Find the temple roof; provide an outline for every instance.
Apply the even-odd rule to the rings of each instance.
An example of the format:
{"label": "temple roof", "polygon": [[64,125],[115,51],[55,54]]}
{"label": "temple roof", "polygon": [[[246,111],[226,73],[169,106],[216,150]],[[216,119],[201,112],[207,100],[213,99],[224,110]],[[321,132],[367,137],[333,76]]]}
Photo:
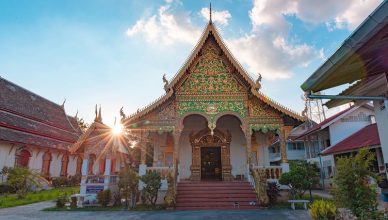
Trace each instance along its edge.
{"label": "temple roof", "polygon": [[79,127],[76,118],[66,115],[64,107],[48,100],[0,77],[0,140],[13,143],[42,147],[54,148],[67,150],[70,145],[76,141],[82,132]]}
{"label": "temple roof", "polygon": [[109,137],[112,135],[111,131],[112,129],[108,126],[99,121],[94,121],[88,128],[78,139],[69,149],[70,152],[73,153],[77,152],[88,139],[94,138],[94,141],[101,142],[105,145],[108,141]]}
{"label": "temple roof", "polygon": [[258,85],[249,75],[231,53],[222,39],[216,28],[212,22],[209,22],[202,34],[199,41],[193,50],[191,54],[177,73],[166,87],[167,92],[162,96],[153,102],[142,109],[131,115],[127,120],[134,120],[143,116],[150,112],[167,101],[171,97],[173,96],[180,81],[184,77],[188,70],[195,60],[195,59],[199,54],[209,36],[212,35],[220,48],[227,58],[232,64],[237,71],[236,71],[241,77],[248,84],[250,88],[250,92],[252,93],[259,99],[273,108],[291,117],[300,121],[304,121],[303,117],[290,109],[283,106],[265,95],[258,90]]}

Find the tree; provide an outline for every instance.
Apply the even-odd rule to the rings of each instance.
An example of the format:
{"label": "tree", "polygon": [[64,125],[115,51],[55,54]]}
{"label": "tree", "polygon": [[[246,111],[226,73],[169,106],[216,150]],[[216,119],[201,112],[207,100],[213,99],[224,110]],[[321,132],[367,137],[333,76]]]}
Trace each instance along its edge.
{"label": "tree", "polygon": [[10,168],[8,172],[7,183],[14,188],[19,198],[24,198],[29,190],[33,187],[40,187],[45,183],[47,183],[47,180],[38,173],[27,168],[20,167],[16,167],[14,168]]}
{"label": "tree", "polygon": [[86,123],[83,118],[81,118],[77,120],[79,126],[82,131],[84,132],[88,129],[89,125],[89,124]]}
{"label": "tree", "polygon": [[130,196],[131,198],[131,208],[134,208],[136,204],[136,196],[138,189],[138,184],[139,180],[138,175],[134,170],[128,167],[126,167],[120,171],[119,175],[119,179],[118,186],[120,191],[125,198],[125,206],[127,210],[128,208],[128,200]]}
{"label": "tree", "polygon": [[369,182],[371,178],[377,178],[376,174],[369,169],[375,159],[373,153],[366,148],[362,148],[357,154],[356,156],[342,157],[337,160],[337,171],[335,177],[334,177],[332,193],[336,202],[339,207],[344,207],[350,209],[353,213],[353,214],[362,219],[372,219],[371,214],[372,216],[377,209],[377,193],[375,184],[370,184]]}
{"label": "tree", "polygon": [[161,185],[161,178],[159,173],[154,172],[150,172],[140,177],[140,179],[145,185],[141,191],[142,196],[145,200],[145,201],[150,203],[151,205],[155,205],[158,197],[158,190],[160,189]]}
{"label": "tree", "polygon": [[290,164],[290,172],[284,173],[281,176],[279,180],[280,184],[289,186],[291,191],[292,198],[294,199],[298,198],[302,198],[306,190],[310,190],[310,200],[312,200],[311,190],[315,185],[319,184],[319,170],[314,163],[308,163],[305,161],[297,161]]}

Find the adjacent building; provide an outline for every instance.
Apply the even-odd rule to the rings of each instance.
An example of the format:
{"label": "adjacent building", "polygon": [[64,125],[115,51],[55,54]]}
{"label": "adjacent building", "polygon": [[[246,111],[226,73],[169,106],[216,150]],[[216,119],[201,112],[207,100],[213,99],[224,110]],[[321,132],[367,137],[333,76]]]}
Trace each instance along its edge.
{"label": "adjacent building", "polygon": [[[387,168],[388,152],[388,137],[387,133],[388,129],[388,51],[388,1],[383,1],[377,9],[365,19],[361,25],[344,41],[340,48],[307,79],[301,86],[304,91],[308,93],[310,98],[330,99],[325,105],[330,108],[351,102],[356,102],[356,105],[361,105],[367,102],[373,101],[374,112],[381,144],[382,151],[385,161],[385,165]],[[314,93],[347,84],[353,84],[338,95],[315,95]]]}
{"label": "adjacent building", "polygon": [[81,157],[77,155],[70,155],[68,149],[78,138],[82,133],[78,125],[77,118],[67,115],[63,105],[59,105],[48,100],[17,85],[0,77],[0,170],[4,167],[16,167],[14,166],[26,167],[40,172],[47,178],[80,174],[82,161]]}
{"label": "adjacent building", "polygon": [[375,123],[373,107],[367,104],[360,106],[353,105],[342,111],[313,126],[301,135],[294,139],[304,141],[306,158],[308,162],[312,162],[317,163],[318,167],[322,167],[323,178],[326,180],[325,183],[330,184],[331,178],[334,174],[335,170],[335,159],[333,154],[323,153],[355,133],[369,125]]}

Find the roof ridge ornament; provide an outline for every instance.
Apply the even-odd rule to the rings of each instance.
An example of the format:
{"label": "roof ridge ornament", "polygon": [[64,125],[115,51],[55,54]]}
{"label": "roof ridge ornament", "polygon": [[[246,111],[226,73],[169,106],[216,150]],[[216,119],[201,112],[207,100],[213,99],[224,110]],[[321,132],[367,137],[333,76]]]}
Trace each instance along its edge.
{"label": "roof ridge ornament", "polygon": [[61,105],[62,108],[64,108],[66,100],[66,98],[64,98],[64,100],[62,104]]}
{"label": "roof ridge ornament", "polygon": [[262,86],[261,85],[262,77],[261,73],[258,73],[258,77],[256,81],[257,90],[260,90]]}
{"label": "roof ridge ornament", "polygon": [[164,83],[164,88],[165,92],[168,92],[169,88],[168,87],[169,83],[166,77],[166,73],[165,75],[164,73],[162,79]]}

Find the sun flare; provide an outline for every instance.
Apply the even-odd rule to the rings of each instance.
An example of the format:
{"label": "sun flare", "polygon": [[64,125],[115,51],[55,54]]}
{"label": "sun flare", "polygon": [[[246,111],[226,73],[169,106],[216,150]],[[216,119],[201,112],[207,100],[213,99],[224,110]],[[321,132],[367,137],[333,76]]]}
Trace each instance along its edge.
{"label": "sun flare", "polygon": [[123,131],[123,125],[119,123],[118,123],[114,125],[112,129],[112,133],[115,135],[120,135]]}

